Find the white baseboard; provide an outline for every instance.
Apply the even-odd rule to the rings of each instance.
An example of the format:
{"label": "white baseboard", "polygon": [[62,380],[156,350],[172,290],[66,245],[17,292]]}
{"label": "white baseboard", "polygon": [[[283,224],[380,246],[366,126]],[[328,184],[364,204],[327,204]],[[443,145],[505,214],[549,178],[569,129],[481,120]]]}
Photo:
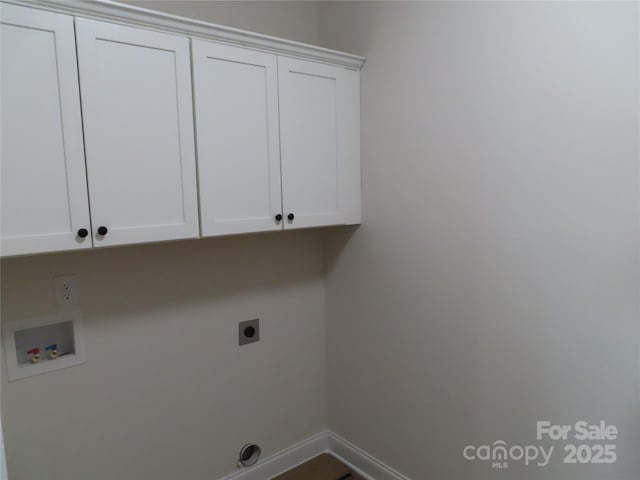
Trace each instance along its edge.
{"label": "white baseboard", "polygon": [[328,445],[329,433],[325,431],[317,434],[301,442],[274,454],[262,460],[255,466],[243,469],[237,472],[225,477],[219,480],[268,480],[282,473],[303,463],[312,458],[328,451]]}
{"label": "white baseboard", "polygon": [[354,471],[368,480],[410,480],[410,479],[353,444],[333,432],[328,432],[329,452],[354,470]]}
{"label": "white baseboard", "polygon": [[259,462],[256,466],[244,469],[219,480],[268,480],[297,466],[316,456],[325,453],[330,453],[367,480],[411,480],[340,436],[332,432],[326,431],[317,434],[299,443],[274,454]]}

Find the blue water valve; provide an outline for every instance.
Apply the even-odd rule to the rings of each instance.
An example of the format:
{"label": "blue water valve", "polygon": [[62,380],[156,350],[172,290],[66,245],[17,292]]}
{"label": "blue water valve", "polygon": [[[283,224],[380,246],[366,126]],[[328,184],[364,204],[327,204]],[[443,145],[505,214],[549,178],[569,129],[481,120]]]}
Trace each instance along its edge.
{"label": "blue water valve", "polygon": [[45,348],[45,351],[49,352],[49,358],[53,360],[53,359],[57,358],[58,354],[57,348],[57,344],[51,344]]}

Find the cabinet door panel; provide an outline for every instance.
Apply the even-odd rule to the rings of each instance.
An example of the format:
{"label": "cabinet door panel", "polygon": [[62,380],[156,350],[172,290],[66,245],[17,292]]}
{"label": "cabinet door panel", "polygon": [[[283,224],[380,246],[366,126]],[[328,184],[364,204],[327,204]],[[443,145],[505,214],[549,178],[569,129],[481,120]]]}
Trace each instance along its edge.
{"label": "cabinet door panel", "polygon": [[[96,246],[198,237],[197,196],[189,55],[189,40],[181,37],[83,19],[77,19],[77,37],[90,199]],[[101,237],[97,232],[97,226],[107,226],[108,234]]]}
{"label": "cabinet door panel", "polygon": [[201,223],[203,236],[274,230],[282,229],[282,222],[277,222],[274,216],[281,213],[280,164],[278,114],[277,60],[274,55],[202,41],[194,40],[192,44],[194,68],[194,83]]}
{"label": "cabinet door panel", "polygon": [[286,221],[285,228],[296,228],[353,223],[359,223],[360,180],[359,175],[359,76],[338,67],[283,57],[278,57],[279,77],[283,209],[286,217],[290,212],[296,216],[293,221]]}
{"label": "cabinet door panel", "polygon": [[90,229],[76,60],[73,17],[3,4],[0,11],[1,25],[1,182],[2,256],[92,247],[91,237],[81,238],[75,235],[80,228]]}

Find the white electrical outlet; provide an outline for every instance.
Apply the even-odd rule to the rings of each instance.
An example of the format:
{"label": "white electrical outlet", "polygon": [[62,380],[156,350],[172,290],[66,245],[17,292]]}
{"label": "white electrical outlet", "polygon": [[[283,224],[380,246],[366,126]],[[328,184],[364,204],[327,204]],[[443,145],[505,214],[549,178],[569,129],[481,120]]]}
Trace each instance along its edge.
{"label": "white electrical outlet", "polygon": [[54,288],[55,294],[58,304],[67,306],[68,305],[76,305],[78,302],[78,294],[76,286],[76,279],[75,275],[66,275],[54,277]]}

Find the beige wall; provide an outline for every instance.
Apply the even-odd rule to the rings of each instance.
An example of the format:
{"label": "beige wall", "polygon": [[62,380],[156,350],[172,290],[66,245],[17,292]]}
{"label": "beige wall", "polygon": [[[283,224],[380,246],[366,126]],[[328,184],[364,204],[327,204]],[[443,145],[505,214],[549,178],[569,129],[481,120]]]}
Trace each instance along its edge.
{"label": "beige wall", "polygon": [[[262,446],[265,457],[326,428],[322,247],[316,231],[241,236],[2,260],[2,322],[60,311],[53,298],[52,279],[56,274],[77,273],[85,335],[86,364],[10,383],[2,379],[2,411],[10,480],[137,480],[216,479],[235,470],[238,451],[244,443],[254,441]],[[258,317],[261,321],[261,342],[243,347],[237,346],[238,322]]]}
{"label": "beige wall", "polygon": [[[414,479],[627,480],[640,478],[640,368],[639,149],[638,5],[630,3],[410,3],[321,3],[323,46],[361,53],[369,57],[362,76],[363,226],[349,233],[336,232],[330,240],[327,298],[330,428]],[[561,443],[552,466],[500,471],[462,460],[462,447],[502,439],[512,444],[535,443],[535,421],[545,419],[562,423],[606,420],[619,426],[618,462],[611,466],[562,466]]]}
{"label": "beige wall", "polygon": [[318,44],[318,22],[317,1],[250,1],[176,0],[162,1],[150,0],[134,1],[128,0],[120,3],[125,3],[140,7],[164,12],[265,34],[289,39],[305,43]]}

